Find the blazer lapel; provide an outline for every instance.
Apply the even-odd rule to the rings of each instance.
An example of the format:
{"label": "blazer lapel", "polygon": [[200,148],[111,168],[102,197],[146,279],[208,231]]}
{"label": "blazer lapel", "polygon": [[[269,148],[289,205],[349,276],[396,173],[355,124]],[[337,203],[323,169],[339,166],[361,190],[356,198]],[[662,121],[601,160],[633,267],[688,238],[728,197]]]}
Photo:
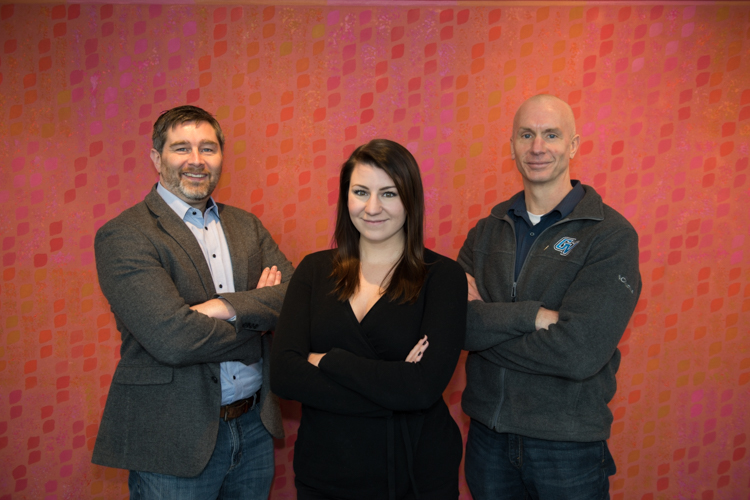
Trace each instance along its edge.
{"label": "blazer lapel", "polygon": [[204,255],[195,237],[186,225],[168,205],[164,201],[154,188],[146,197],[145,201],[150,210],[158,217],[157,221],[160,227],[181,246],[197,271],[206,294],[209,298],[215,296],[215,287],[212,276]]}
{"label": "blazer lapel", "polygon": [[224,210],[224,204],[218,204],[221,223],[227,242],[232,263],[232,268],[235,291],[247,291],[248,275],[248,264],[249,258],[248,251],[249,245],[245,244],[246,233],[242,231],[238,231],[238,225],[231,211]]}

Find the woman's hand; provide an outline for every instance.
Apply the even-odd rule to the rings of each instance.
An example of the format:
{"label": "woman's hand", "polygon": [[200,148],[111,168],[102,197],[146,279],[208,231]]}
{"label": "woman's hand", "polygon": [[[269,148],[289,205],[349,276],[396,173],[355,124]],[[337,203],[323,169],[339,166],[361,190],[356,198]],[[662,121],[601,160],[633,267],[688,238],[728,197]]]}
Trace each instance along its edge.
{"label": "woman's hand", "polygon": [[[421,361],[423,355],[429,345],[426,334],[414,347],[410,352],[405,361],[411,363],[416,363]],[[318,367],[320,361],[325,354],[326,353],[309,353],[308,358],[308,362]]]}
{"label": "woman's hand", "polygon": [[405,361],[409,363],[417,363],[421,360],[424,353],[429,345],[426,334],[414,347],[410,352]]}
{"label": "woman's hand", "polygon": [[309,353],[308,358],[308,362],[312,364],[316,367],[318,367],[319,363],[322,358],[327,353]]}

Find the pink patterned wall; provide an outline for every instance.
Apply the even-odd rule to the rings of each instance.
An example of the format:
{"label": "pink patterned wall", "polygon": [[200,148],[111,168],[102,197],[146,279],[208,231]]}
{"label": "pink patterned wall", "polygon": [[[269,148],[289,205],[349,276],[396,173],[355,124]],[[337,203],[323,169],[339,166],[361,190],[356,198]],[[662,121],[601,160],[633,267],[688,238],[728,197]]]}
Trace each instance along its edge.
{"label": "pink patterned wall", "polygon": [[[250,1],[243,5],[118,5],[104,4],[0,5],[0,146],[2,150],[0,320],[0,499],[106,499],[127,497],[126,472],[90,465],[91,451],[118,354],[119,335],[97,283],[91,240],[102,224],[141,199],[157,178],[147,158],[151,125],[162,109],[191,102],[217,113],[227,135],[225,171],[215,197],[258,214],[294,263],[307,253],[329,246],[339,165],[354,147],[374,137],[388,137],[406,144],[420,162],[428,197],[428,246],[454,258],[469,228],[495,204],[521,189],[508,146],[512,114],[523,99],[538,93],[555,93],[573,105],[583,142],[572,175],[593,186],[634,224],[640,235],[643,294],[621,345],[623,356],[610,445],[619,467],[612,483],[613,499],[750,499],[750,341],[750,218],[748,157],[750,136],[750,14],[748,3],[655,3],[417,2],[395,6],[358,4],[271,6]],[[299,407],[285,405],[287,440],[278,443],[273,499],[294,498],[291,461]],[[462,363],[445,395],[460,426],[469,426],[459,404],[464,380]]]}

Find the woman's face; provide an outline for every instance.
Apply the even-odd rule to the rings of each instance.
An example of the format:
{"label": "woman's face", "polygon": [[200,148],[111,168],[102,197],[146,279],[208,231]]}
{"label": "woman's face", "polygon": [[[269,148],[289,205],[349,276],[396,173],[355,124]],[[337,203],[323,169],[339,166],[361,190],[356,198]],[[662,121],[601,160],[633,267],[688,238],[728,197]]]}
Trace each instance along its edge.
{"label": "woman's face", "polygon": [[348,202],[348,210],[352,222],[359,232],[362,240],[371,243],[383,243],[404,238],[403,228],[406,218],[405,209],[392,178],[382,169],[358,162],[353,169],[349,185]]}

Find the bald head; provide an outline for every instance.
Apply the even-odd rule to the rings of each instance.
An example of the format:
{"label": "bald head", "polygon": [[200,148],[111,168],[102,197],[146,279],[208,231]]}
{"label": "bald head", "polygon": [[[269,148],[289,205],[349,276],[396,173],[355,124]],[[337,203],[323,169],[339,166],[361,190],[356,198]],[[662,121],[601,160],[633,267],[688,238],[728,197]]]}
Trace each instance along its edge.
{"label": "bald head", "polygon": [[551,117],[555,117],[566,134],[570,137],[575,137],[575,118],[572,109],[568,103],[554,96],[545,94],[539,94],[528,99],[520,106],[514,116],[513,127],[514,136],[518,129],[521,117],[524,116],[524,112],[530,108],[539,109],[546,109]]}
{"label": "bald head", "polygon": [[543,214],[554,208],[571,189],[569,163],[576,153],[581,139],[575,132],[575,120],[572,110],[568,104],[556,97],[548,95],[537,95],[524,102],[515,114],[513,126],[513,134],[510,141],[512,158],[516,161],[516,166],[523,177],[528,209],[537,214]]}

